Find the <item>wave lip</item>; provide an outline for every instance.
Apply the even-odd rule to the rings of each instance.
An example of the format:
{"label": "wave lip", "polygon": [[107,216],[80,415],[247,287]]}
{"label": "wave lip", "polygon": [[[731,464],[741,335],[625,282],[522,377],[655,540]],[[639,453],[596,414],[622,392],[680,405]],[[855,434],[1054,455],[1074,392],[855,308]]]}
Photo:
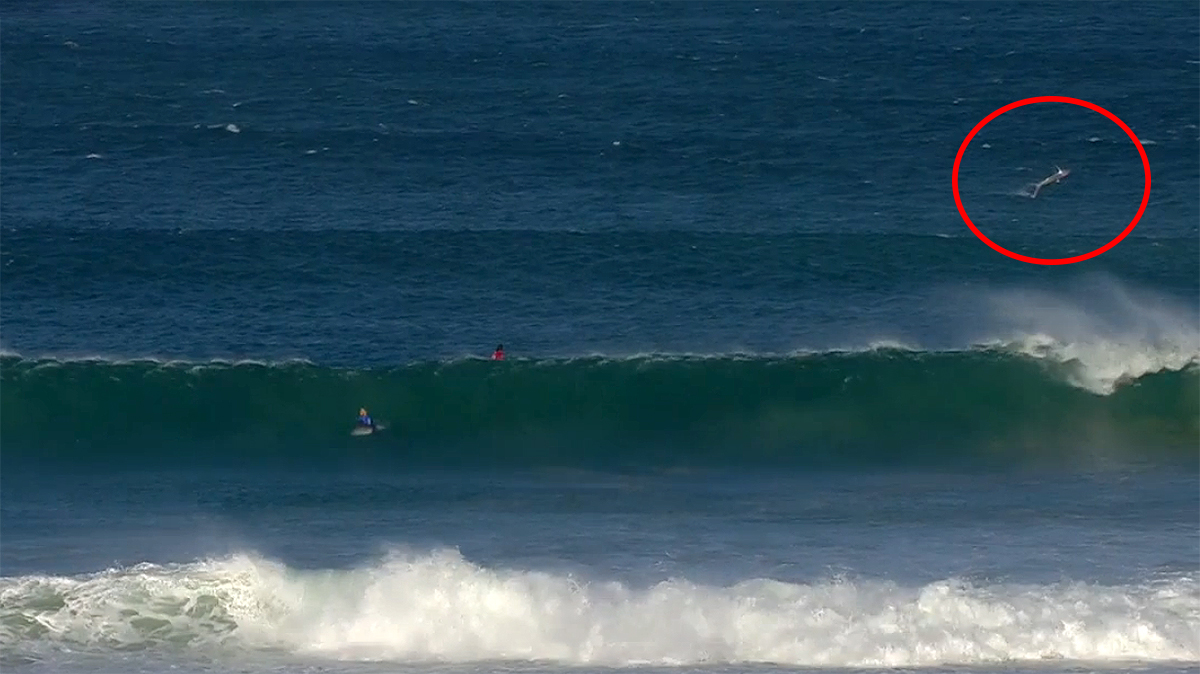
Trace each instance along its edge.
{"label": "wave lip", "polygon": [[1151,373],[1182,370],[1200,363],[1200,318],[1195,303],[1183,303],[1171,297],[1127,285],[1107,276],[1092,276],[1078,283],[1071,296],[1031,289],[1013,288],[986,293],[982,302],[991,312],[991,330],[1006,337],[984,341],[988,344],[1032,357],[1071,366],[1068,383],[1099,394],[1111,394],[1120,387]]}
{"label": "wave lip", "polygon": [[1148,375],[1187,370],[1200,364],[1200,337],[1191,345],[1180,341],[1167,341],[1146,349],[1146,345],[1116,340],[1097,339],[1064,343],[1046,334],[1034,333],[1003,340],[993,340],[980,344],[981,348],[1019,354],[1052,363],[1062,368],[1067,383],[1099,395],[1111,395],[1123,386],[1131,384]]}
{"label": "wave lip", "polygon": [[677,579],[642,588],[531,571],[486,569],[465,560],[454,550],[426,554],[393,554],[374,565],[350,570],[300,571],[249,554],[171,567],[147,564],[80,577],[25,577],[0,579],[0,644],[13,653],[201,649],[225,652],[276,650],[338,660],[439,661],[551,661],[574,665],[769,663],[798,666],[891,667],[954,665],[1057,659],[1092,662],[1195,662],[1200,660],[1200,583],[1185,575],[1139,586],[1105,586],[1081,583],[979,586],[951,579],[917,587],[867,580],[836,580],[807,584],[754,579],[723,588]]}

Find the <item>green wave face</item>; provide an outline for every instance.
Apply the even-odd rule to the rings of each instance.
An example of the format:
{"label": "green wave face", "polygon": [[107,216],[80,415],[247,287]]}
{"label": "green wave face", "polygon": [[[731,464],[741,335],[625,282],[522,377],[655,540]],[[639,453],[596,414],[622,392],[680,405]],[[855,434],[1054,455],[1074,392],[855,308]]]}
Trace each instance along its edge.
{"label": "green wave face", "polygon": [[[492,362],[472,359],[375,369],[336,369],[305,363],[182,363],[37,360],[11,356],[0,359],[0,441],[5,465],[27,462],[180,463],[231,463],[265,460],[301,465],[331,461],[369,460],[477,466],[727,466],[790,465],[807,467],[1093,465],[1169,461],[1196,467],[1200,431],[1200,376],[1194,363],[1179,371],[1162,371],[1126,381],[1105,396],[1071,384],[1076,364],[1040,360],[994,350],[931,353],[884,350],[789,357],[644,357]],[[360,405],[390,428],[367,438],[349,436]]]}

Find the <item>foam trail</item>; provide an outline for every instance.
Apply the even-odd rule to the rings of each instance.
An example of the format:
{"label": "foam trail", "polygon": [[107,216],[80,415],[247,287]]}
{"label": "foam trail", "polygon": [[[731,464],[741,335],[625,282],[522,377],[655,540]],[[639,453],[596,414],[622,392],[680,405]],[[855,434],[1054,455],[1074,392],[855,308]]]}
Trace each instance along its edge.
{"label": "foam trail", "polygon": [[729,587],[704,586],[680,578],[644,588],[529,571],[486,569],[464,560],[455,550],[419,555],[394,554],[372,566],[346,571],[299,571],[249,555],[178,566],[145,565],[78,578],[23,577],[0,580],[0,644],[12,651],[208,648],[219,650],[282,649],[296,655],[343,660],[442,661],[546,660],[577,665],[772,663],[804,666],[921,666],[1063,659],[1097,662],[1200,660],[1200,586],[1193,577],[1180,577],[1140,586],[1101,586],[1084,584],[975,586],[950,580],[913,588],[877,581],[833,581],[807,585],[751,579]]}

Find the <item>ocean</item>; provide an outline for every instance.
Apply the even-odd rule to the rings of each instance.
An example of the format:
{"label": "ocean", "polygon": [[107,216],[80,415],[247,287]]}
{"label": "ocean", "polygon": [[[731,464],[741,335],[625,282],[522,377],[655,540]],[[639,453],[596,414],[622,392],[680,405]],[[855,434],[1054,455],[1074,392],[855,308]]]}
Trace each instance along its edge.
{"label": "ocean", "polygon": [[[13,672],[348,672],[1183,672],[1200,668],[1200,6],[1195,3],[644,2],[593,3],[203,2],[8,3],[0,11],[0,668]],[[956,156],[972,128],[1009,103],[1046,96],[1085,100],[1120,119],[1060,100],[1023,105],[995,118]],[[1012,254],[1054,261],[1112,248],[1075,264],[1031,264],[993,250],[964,223],[951,185],[981,234]],[[387,427],[352,437],[359,407]],[[1060,166],[1071,173],[1029,197]]]}

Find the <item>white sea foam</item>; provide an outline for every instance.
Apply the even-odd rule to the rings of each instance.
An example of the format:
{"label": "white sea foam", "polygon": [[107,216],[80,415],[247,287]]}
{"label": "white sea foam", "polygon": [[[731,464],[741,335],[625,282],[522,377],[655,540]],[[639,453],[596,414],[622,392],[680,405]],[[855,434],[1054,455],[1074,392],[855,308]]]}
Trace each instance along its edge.
{"label": "white sea foam", "polygon": [[1122,384],[1133,381],[1145,375],[1165,371],[1177,371],[1196,366],[1200,359],[1196,345],[1170,343],[1147,348],[1144,344],[1122,340],[1093,339],[1085,341],[1063,342],[1048,334],[1036,333],[1025,335],[994,344],[1032,357],[1057,361],[1071,366],[1068,380],[1071,384],[1101,395],[1111,394]]}
{"label": "white sea foam", "polygon": [[[1182,370],[1200,364],[1200,314],[1195,307],[1161,294],[1133,288],[1107,277],[1090,277],[1061,292],[1017,288],[988,291],[983,297],[987,337],[977,340],[981,346],[1011,350],[1031,357],[1058,362],[1068,366],[1068,379],[1071,384],[1098,394],[1110,394],[1122,384],[1151,373]],[[969,300],[978,304],[979,297]]]}
{"label": "white sea foam", "polygon": [[178,566],[145,565],[78,578],[28,576],[0,579],[0,644],[11,653],[69,650],[271,649],[335,660],[445,661],[546,660],[575,665],[689,664],[758,662],[808,666],[911,666],[1055,659],[1095,661],[1200,661],[1200,584],[1186,576],[1138,586],[1103,586],[1084,584],[976,586],[951,580],[913,587],[870,581],[797,584],[758,579],[723,587],[701,585],[680,579],[642,588],[531,571],[487,569],[466,561],[454,550],[415,555],[395,554],[375,564],[354,570],[302,571],[249,555]]}

